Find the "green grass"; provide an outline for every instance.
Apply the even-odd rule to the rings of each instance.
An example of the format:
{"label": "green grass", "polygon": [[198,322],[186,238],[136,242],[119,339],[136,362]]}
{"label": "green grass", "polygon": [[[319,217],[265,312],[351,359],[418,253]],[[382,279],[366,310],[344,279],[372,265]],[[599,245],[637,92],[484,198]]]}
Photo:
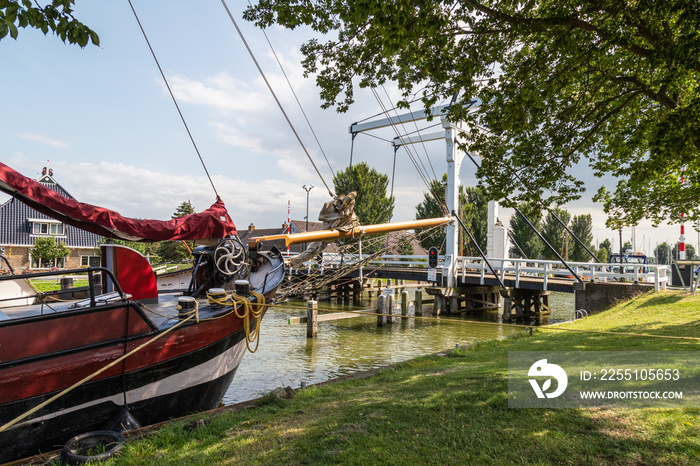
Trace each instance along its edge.
{"label": "green grass", "polygon": [[[644,409],[622,408],[566,409],[509,409],[507,395],[507,356],[509,351],[700,350],[700,342],[542,330],[529,337],[523,335],[451,351],[448,356],[423,357],[377,371],[375,375],[307,388],[290,400],[263,399],[255,408],[210,417],[209,425],[189,430],[184,422],[174,423],[142,439],[129,441],[120,456],[106,464],[363,464],[608,464],[700,464],[700,409]],[[638,333],[700,337],[700,297],[668,292],[646,295],[565,327]]]}
{"label": "green grass", "polygon": [[[32,285],[39,291],[41,292],[56,291],[61,289],[60,282],[57,278],[56,280],[31,280]],[[74,280],[73,285],[74,288],[86,286],[89,284],[88,280]]]}

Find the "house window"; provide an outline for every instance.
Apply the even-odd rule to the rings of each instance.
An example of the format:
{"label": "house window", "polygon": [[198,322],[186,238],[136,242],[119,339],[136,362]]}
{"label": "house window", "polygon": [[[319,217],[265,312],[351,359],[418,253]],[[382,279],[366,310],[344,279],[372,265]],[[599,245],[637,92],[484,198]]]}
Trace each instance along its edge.
{"label": "house window", "polygon": [[52,261],[40,258],[36,258],[32,257],[31,264],[31,269],[48,269],[54,267],[61,269],[65,267],[65,258],[58,258]]}
{"label": "house window", "polygon": [[100,265],[100,257],[98,256],[81,256],[81,266],[84,267],[99,267]]}
{"label": "house window", "polygon": [[65,227],[62,223],[44,222],[36,221],[32,221],[32,235],[44,235],[63,236],[65,231]]}

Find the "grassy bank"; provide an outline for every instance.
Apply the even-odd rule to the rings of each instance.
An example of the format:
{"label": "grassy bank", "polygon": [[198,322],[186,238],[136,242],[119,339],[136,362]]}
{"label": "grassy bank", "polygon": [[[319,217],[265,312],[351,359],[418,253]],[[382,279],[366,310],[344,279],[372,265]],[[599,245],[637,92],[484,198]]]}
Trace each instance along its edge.
{"label": "grassy bank", "polygon": [[[493,464],[516,463],[560,464],[700,464],[700,409],[642,409],[618,408],[572,409],[508,409],[507,388],[507,359],[508,351],[699,350],[700,341],[621,336],[542,330],[533,335],[483,343],[471,348],[451,351],[448,355],[423,357],[377,371],[373,375],[307,388],[290,400],[266,398],[255,407],[208,417],[208,425],[193,428],[186,422],[173,424],[144,438],[128,442],[121,456],[107,464]],[[565,326],[570,328],[662,335],[700,337],[700,297],[669,292],[644,295],[611,310]]]}

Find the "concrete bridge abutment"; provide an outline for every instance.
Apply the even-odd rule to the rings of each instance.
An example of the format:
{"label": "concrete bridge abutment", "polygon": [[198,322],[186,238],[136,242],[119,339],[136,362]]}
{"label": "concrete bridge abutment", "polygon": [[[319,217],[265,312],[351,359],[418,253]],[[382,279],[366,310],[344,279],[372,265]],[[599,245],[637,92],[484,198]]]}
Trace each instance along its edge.
{"label": "concrete bridge abutment", "polygon": [[626,301],[640,294],[655,290],[653,284],[635,284],[620,282],[584,282],[574,284],[575,296],[575,310],[581,309],[585,310],[590,314],[602,311],[610,308],[620,302]]}

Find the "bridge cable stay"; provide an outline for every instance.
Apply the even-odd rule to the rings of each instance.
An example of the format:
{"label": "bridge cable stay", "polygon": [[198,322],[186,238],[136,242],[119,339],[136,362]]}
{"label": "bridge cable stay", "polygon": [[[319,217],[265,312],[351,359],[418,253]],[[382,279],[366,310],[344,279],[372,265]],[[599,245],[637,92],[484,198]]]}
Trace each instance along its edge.
{"label": "bridge cable stay", "polygon": [[[552,215],[566,230],[588,253],[596,262],[601,263],[597,256],[584,244],[582,240],[576,236],[560,218],[548,207],[546,207],[547,212]],[[518,176],[516,172],[516,177],[517,175],[519,179],[519,174]]]}
{"label": "bridge cable stay", "polygon": [[[425,143],[421,137],[421,145],[425,154],[425,158],[426,158],[433,174],[433,179],[437,179],[437,176],[431,162]],[[415,118],[413,112],[409,106],[408,110],[412,121],[417,133],[420,135],[421,130],[419,129]],[[391,102],[391,99],[384,85],[382,83],[382,88],[388,100]],[[419,159],[424,170],[427,172],[425,165],[422,161],[422,159]],[[393,111],[397,114],[397,109]],[[402,127],[405,129],[402,123]]]}
{"label": "bridge cable stay", "polygon": [[329,187],[310,154],[300,137],[278,98],[256,58],[230,10],[225,0],[220,0],[247,50],[274,99],[302,148],[331,197],[335,197],[334,193]]}
{"label": "bridge cable stay", "polygon": [[[581,279],[578,275],[561,256],[556,250],[544,237],[535,227],[527,217],[515,206],[514,209],[518,215],[522,218],[537,235],[550,250],[555,254],[558,259],[571,273],[579,283],[583,283]],[[473,157],[467,150],[465,152],[472,162],[479,168],[478,164]]]}
{"label": "bridge cable stay", "polygon": [[[569,228],[554,212],[551,208],[545,207],[548,213],[552,215],[559,223],[588,253],[596,262],[601,263],[597,256],[589,249],[577,235],[572,232]],[[513,173],[519,182],[524,186],[526,186],[520,175],[516,171]]]}
{"label": "bridge cable stay", "polygon": [[[430,177],[420,157],[416,151],[415,155],[410,148],[406,147],[406,151],[414,166],[428,188],[430,184]],[[375,98],[382,108],[386,108],[383,103],[375,88],[372,89]],[[403,137],[396,128],[395,125],[391,125],[392,129],[395,133],[398,139],[403,143],[404,141]],[[389,113],[390,110],[385,110],[385,115],[388,119],[392,119]],[[385,94],[391,103],[391,100],[388,96],[385,87],[384,89]],[[398,113],[395,106],[393,110],[398,118]],[[399,122],[405,132],[407,132],[402,122]]]}
{"label": "bridge cable stay", "polygon": [[[574,239],[579,243],[594,260],[596,263],[601,263],[597,256],[589,249],[577,235],[573,233],[565,223],[547,206],[545,206],[545,210],[554,217]],[[513,172],[514,175],[521,184],[527,188],[527,186],[520,175],[516,172]],[[472,159],[477,168],[479,167],[477,163]],[[489,130],[485,127],[481,127],[483,130]]]}
{"label": "bridge cable stay", "polygon": [[513,243],[521,255],[523,259],[528,259],[527,255],[526,255],[513,236],[510,230],[508,230],[507,233],[509,238]]}
{"label": "bridge cable stay", "polygon": [[[431,188],[430,178],[425,169],[421,169],[416,159],[420,160],[422,165],[422,161],[416,153],[415,156],[407,146],[406,149],[407,153],[423,182],[438,203],[442,208],[445,214],[449,214],[446,206],[444,200],[439,197]],[[378,103],[383,110],[386,117],[390,120],[393,118],[389,115],[389,109],[387,109],[375,88],[371,89]],[[402,136],[394,125],[392,123],[391,127],[403,145],[408,146],[405,142]]]}
{"label": "bridge cable stay", "polygon": [[479,254],[486,264],[492,273],[498,281],[501,288],[507,291],[507,289],[504,284],[500,277],[493,268],[481,249],[470,231],[466,227],[455,211],[453,210],[451,213],[454,218],[458,221],[462,228],[468,235],[471,241],[479,252]]}

